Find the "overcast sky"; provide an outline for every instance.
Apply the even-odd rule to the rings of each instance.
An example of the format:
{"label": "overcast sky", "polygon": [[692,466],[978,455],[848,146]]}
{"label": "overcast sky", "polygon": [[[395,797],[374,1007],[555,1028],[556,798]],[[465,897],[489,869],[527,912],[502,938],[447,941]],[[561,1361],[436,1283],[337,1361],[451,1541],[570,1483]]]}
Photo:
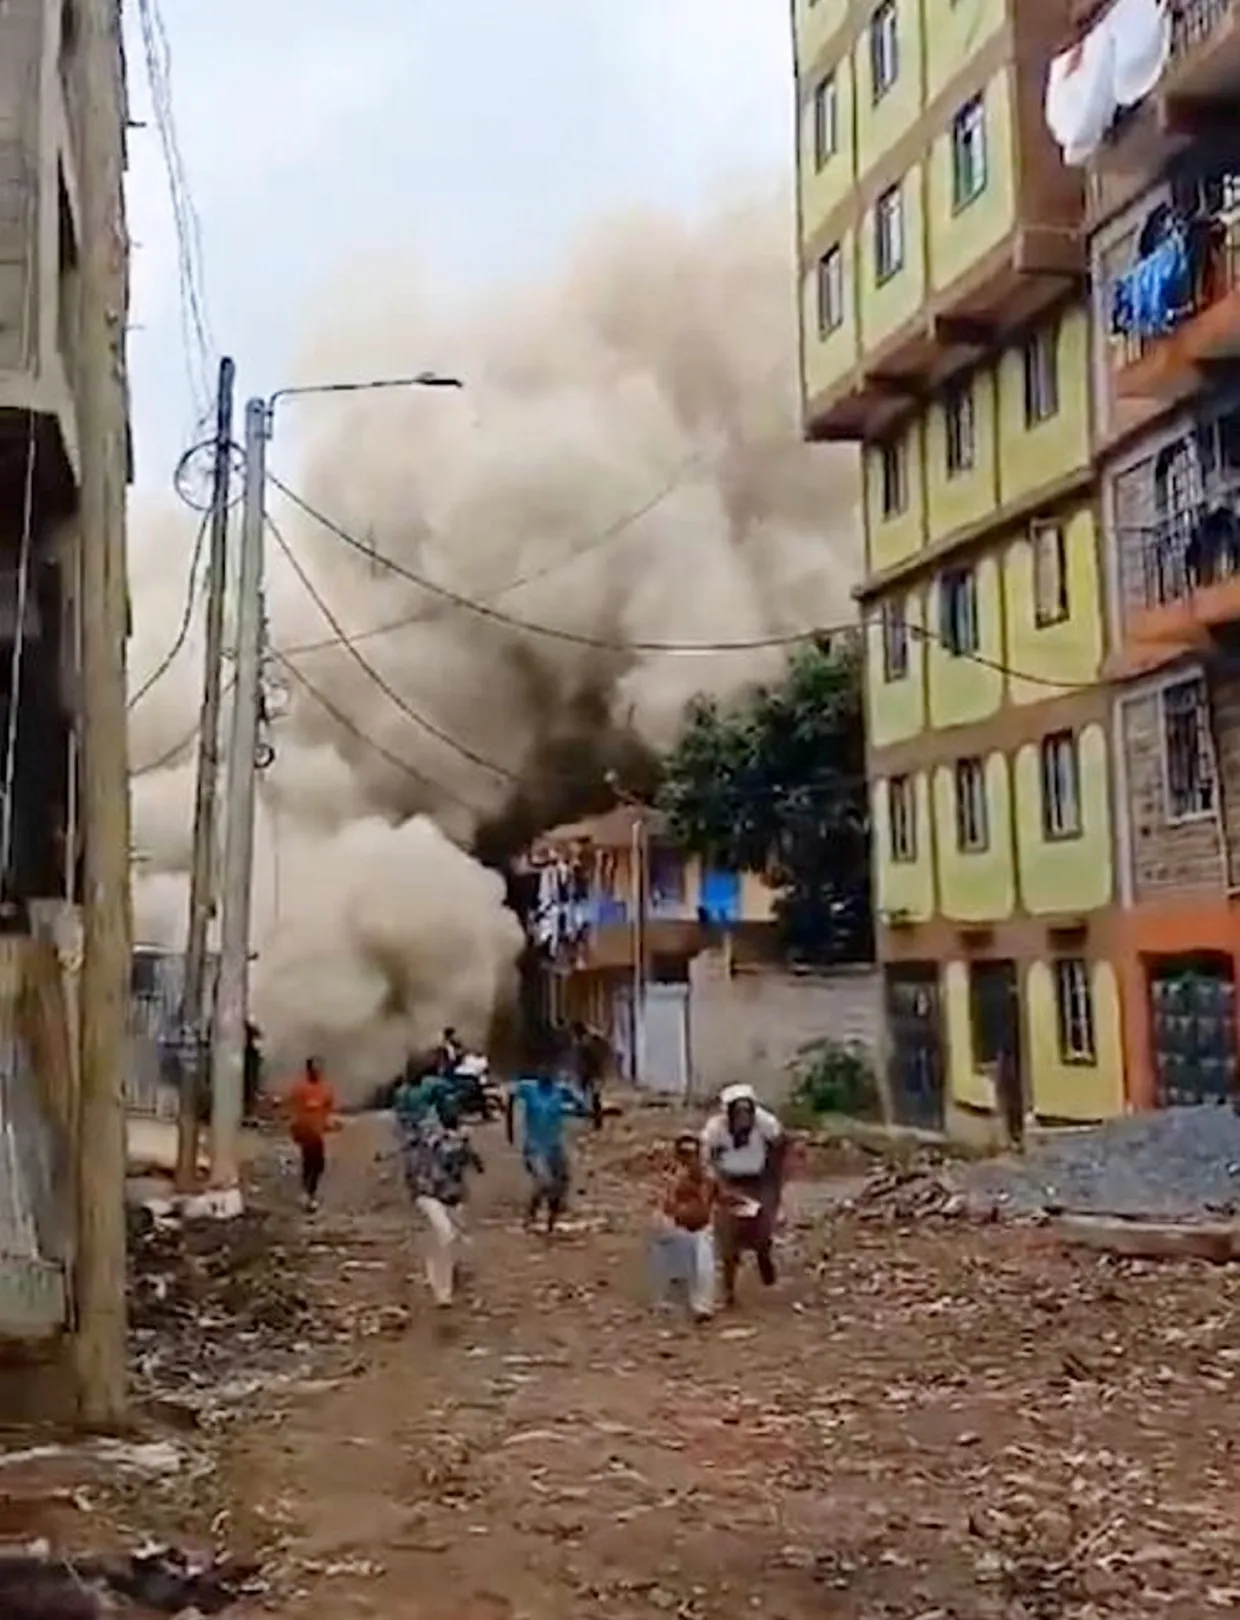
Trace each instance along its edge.
{"label": "overcast sky", "polygon": [[[374,248],[433,266],[454,284],[496,281],[538,273],[592,218],[637,202],[692,212],[733,179],[784,178],[791,166],[791,55],[787,0],[349,0],[159,0],[171,56],[172,99],[184,166],[199,219],[211,323],[217,343],[237,358],[241,394],[266,392],[288,378],[317,288],[341,288],[341,270],[364,265]],[[153,491],[165,486],[194,424],[176,273],[176,235],[150,99],[135,0],[128,0],[132,116],[149,124],[131,135],[129,205],[135,252],[132,350],[138,487]]]}

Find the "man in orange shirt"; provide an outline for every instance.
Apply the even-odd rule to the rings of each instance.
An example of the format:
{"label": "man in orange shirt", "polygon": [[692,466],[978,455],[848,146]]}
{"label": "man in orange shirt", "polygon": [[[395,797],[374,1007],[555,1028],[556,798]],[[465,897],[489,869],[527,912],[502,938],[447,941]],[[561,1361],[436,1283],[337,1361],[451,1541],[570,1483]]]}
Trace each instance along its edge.
{"label": "man in orange shirt", "polygon": [[309,1056],[302,1075],[289,1091],[286,1101],[290,1122],[290,1134],[300,1153],[302,1188],[307,1211],[317,1209],[318,1193],[326,1167],[326,1136],[333,1127],[336,1103],[333,1091],[324,1079],[318,1059]]}

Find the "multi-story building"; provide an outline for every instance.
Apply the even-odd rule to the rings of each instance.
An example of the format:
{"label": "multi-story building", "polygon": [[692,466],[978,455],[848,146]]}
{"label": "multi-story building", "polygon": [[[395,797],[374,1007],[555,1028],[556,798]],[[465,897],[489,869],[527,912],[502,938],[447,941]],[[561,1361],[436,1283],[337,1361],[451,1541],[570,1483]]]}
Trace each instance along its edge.
{"label": "multi-story building", "polygon": [[[1127,0],[1124,10],[1082,6],[1083,45],[1074,64],[1092,80],[1090,96],[1069,100],[1065,112],[1077,118],[1086,99],[1095,110],[1079,137],[1088,165],[1088,234],[1095,303],[1095,384],[1115,696],[1118,879],[1124,906],[1115,946],[1123,981],[1129,1090],[1134,1105],[1222,1099],[1236,1082],[1236,982],[1240,940],[1240,378],[1240,5],[1233,0],[1179,0],[1175,6]],[[1141,66],[1133,84],[1107,78],[1118,51],[1121,62]]]}
{"label": "multi-story building", "polygon": [[[81,532],[78,406],[81,371],[78,264],[83,241],[79,185],[84,153],[79,97],[82,78],[74,0],[7,0],[0,8],[0,515],[0,708],[5,746],[0,747],[0,909],[4,914],[0,1007],[0,1245],[0,1333],[46,1330],[63,1318],[72,1202],[48,1099],[74,1064],[79,880],[83,833],[78,815],[81,617],[100,608],[81,599],[82,547],[100,539]],[[127,389],[123,366],[114,364],[102,384],[117,431],[107,446],[118,482],[127,478]],[[121,353],[127,313],[127,244],[118,183],[110,248],[115,274],[114,325]],[[14,1022],[14,986],[48,972],[38,1028]],[[115,150],[124,151],[125,95],[118,20],[115,56]]]}
{"label": "multi-story building", "polygon": [[[529,855],[531,874],[537,878],[537,896],[531,891],[527,924],[543,961],[543,1014],[557,1024],[579,1019],[606,1035],[615,1048],[621,1070],[649,1084],[673,1091],[687,1085],[690,1071],[690,961],[710,945],[722,944],[728,960],[768,958],[774,947],[774,893],[760,875],[717,868],[682,850],[669,835],[665,816],[642,806],[621,804],[605,814],[554,829],[539,837]],[[641,1016],[635,1016],[634,990],[641,983]]]}
{"label": "multi-story building", "polygon": [[1105,686],[1107,592],[1100,562],[1093,462],[1083,173],[1067,166],[1043,116],[1047,67],[1071,28],[1071,0],[793,0],[799,120],[798,185],[805,437],[858,443],[863,463],[869,753],[879,950],[885,976],[891,1094],[898,1119],[982,1135],[1020,1135],[1027,1121],[1088,1121],[1116,1112],[1124,1102],[1121,1002],[1110,946],[1116,902],[1109,700]]}

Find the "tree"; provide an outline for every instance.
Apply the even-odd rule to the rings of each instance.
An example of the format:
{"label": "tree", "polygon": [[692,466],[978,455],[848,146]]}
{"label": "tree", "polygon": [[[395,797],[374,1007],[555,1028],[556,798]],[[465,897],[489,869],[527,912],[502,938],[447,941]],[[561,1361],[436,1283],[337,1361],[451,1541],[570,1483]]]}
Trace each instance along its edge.
{"label": "tree", "polygon": [[810,962],[873,959],[861,660],[856,646],[828,645],[824,640],[792,655],[781,683],[752,689],[743,699],[726,705],[705,696],[691,702],[677,747],[665,761],[659,799],[679,843],[702,858],[731,869],[762,872],[778,893],[776,914],[785,948],[792,957]]}

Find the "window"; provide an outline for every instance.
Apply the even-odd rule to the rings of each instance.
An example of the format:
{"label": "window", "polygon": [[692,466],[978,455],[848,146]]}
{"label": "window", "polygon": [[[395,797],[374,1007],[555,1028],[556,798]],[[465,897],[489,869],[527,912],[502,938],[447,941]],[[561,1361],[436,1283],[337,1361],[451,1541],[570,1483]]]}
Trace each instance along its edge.
{"label": "window", "polygon": [[884,519],[894,518],[907,510],[907,480],[906,440],[894,439],[883,443],[880,448],[881,511]]}
{"label": "window", "polygon": [[1069,608],[1066,557],[1066,539],[1063,527],[1057,523],[1034,524],[1031,534],[1033,558],[1034,618],[1036,627],[1045,627],[1061,622],[1068,617]]}
{"label": "window", "polygon": [[958,761],[955,770],[957,842],[960,852],[980,852],[988,848],[988,822],[984,762],[977,756]]}
{"label": "window", "polygon": [[1049,735],[1042,741],[1040,755],[1043,829],[1046,839],[1061,839],[1075,836],[1081,832],[1079,757],[1076,737],[1070,730]]}
{"label": "window", "polygon": [[1059,379],[1058,366],[1059,344],[1059,327],[1056,323],[1035,333],[1025,342],[1023,352],[1025,421],[1028,429],[1055,417],[1059,409]]}
{"label": "window", "polygon": [[945,650],[954,655],[963,655],[978,651],[979,633],[975,573],[970,569],[950,570],[942,576],[940,587],[940,638]]}
{"label": "window", "polygon": [[871,17],[869,34],[872,99],[876,103],[890,90],[898,76],[898,21],[896,0],[884,0]]}
{"label": "window", "polygon": [[1167,820],[1173,822],[1213,813],[1216,800],[1214,763],[1209,728],[1205,683],[1199,675],[1164,686],[1161,695],[1161,737],[1163,754]]}
{"label": "window", "polygon": [[1060,1055],[1063,1062],[1090,1064],[1096,1062],[1096,1044],[1089,964],[1082,958],[1064,958],[1054,962],[1055,996]]}
{"label": "window", "polygon": [[838,246],[829,250],[819,262],[817,278],[818,324],[820,337],[824,337],[839,327],[843,320],[843,297],[842,252]]}
{"label": "window", "polygon": [[813,106],[813,131],[815,168],[821,171],[837,150],[838,134],[838,97],[836,76],[832,74],[819,83],[814,93]]}
{"label": "window", "polygon": [[890,682],[906,678],[909,667],[909,637],[905,602],[903,598],[884,601],[882,607],[884,679]]}
{"label": "window", "polygon": [[951,135],[953,209],[958,211],[969,205],[985,189],[987,178],[986,135],[984,99],[979,95],[966,103],[958,112],[953,120]]}
{"label": "window", "polygon": [[907,775],[890,778],[889,786],[890,846],[892,862],[907,863],[916,860],[916,804],[914,780]]}
{"label": "window", "polygon": [[874,221],[875,235],[875,263],[876,281],[880,284],[891,278],[902,267],[904,247],[903,229],[902,186],[898,183],[879,195],[875,207]]}
{"label": "window", "polygon": [[944,402],[946,471],[949,478],[959,476],[973,468],[975,459],[975,428],[973,387],[971,380],[955,386],[950,390]]}

